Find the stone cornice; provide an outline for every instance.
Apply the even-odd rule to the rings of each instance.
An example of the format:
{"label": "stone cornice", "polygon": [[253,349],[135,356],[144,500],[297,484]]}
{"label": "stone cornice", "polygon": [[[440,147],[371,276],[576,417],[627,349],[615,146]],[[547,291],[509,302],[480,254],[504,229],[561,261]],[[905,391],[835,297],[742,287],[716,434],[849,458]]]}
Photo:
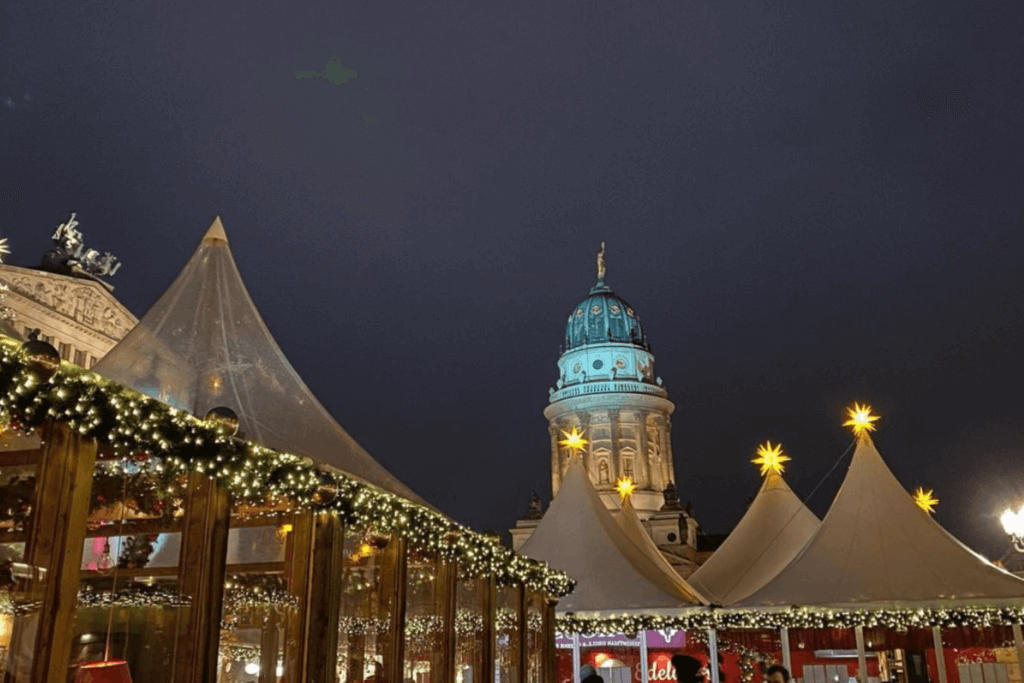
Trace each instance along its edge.
{"label": "stone cornice", "polygon": [[570,398],[581,396],[606,393],[619,395],[628,394],[642,394],[663,397],[667,397],[667,392],[662,387],[633,380],[595,380],[568,385],[554,392],[549,399],[552,404]]}
{"label": "stone cornice", "polygon": [[562,399],[547,406],[544,411],[544,415],[549,421],[568,414],[575,414],[591,410],[624,409],[634,408],[651,410],[666,415],[670,414],[675,408],[674,404],[666,398],[648,394],[608,392],[602,393],[586,394]]}

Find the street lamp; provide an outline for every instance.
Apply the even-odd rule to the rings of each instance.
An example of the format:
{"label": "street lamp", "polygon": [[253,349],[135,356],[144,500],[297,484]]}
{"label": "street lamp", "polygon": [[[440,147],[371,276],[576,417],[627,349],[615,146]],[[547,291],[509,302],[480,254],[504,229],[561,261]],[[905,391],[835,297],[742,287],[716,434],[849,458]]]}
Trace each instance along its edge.
{"label": "street lamp", "polygon": [[1011,536],[1014,548],[1017,552],[1024,553],[1024,506],[1017,513],[1008,508],[1001,516],[1000,520],[1006,533]]}

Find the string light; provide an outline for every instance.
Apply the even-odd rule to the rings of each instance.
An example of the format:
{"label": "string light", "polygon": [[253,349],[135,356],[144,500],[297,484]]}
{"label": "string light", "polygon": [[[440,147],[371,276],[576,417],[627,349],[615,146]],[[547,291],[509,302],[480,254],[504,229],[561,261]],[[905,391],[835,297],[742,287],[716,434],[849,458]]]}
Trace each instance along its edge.
{"label": "string light", "polygon": [[[402,536],[413,550],[435,553],[445,560],[458,562],[461,569],[471,576],[493,576],[499,585],[523,585],[560,598],[571,592],[576,583],[564,573],[517,554],[492,539],[459,524],[437,512],[333,470],[320,469],[310,459],[223,434],[218,425],[173,408],[65,361],[48,382],[36,382],[15,340],[0,336],[0,412],[6,415],[11,430],[27,432],[52,419],[63,422],[80,434],[110,445],[114,454],[123,458],[141,454],[158,468],[162,485],[194,471],[212,477],[231,494],[234,504],[248,504],[256,507],[287,500],[297,507],[335,513],[347,525]],[[324,496],[325,486],[334,495]]]}
{"label": "string light", "polygon": [[847,629],[862,626],[866,628],[885,627],[895,629],[942,627],[985,627],[1020,623],[1024,618],[1024,607],[991,608],[983,607],[852,610],[796,606],[782,609],[722,608],[699,608],[680,615],[659,615],[627,614],[590,618],[579,617],[570,613],[558,617],[556,629],[561,633],[602,634],[633,633],[650,630],[762,629],[793,628],[824,629],[828,628]]}

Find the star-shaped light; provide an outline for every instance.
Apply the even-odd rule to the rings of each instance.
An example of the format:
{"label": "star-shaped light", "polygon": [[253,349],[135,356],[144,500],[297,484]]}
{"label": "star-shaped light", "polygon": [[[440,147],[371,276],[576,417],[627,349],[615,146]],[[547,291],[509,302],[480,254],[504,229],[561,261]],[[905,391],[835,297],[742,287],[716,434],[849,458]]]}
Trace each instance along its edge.
{"label": "star-shaped light", "polygon": [[761,467],[760,475],[764,476],[770,472],[778,474],[782,474],[784,467],[783,463],[790,460],[791,458],[783,454],[781,444],[772,445],[769,441],[763,445],[759,446],[756,452],[758,457],[752,460],[751,462]]}
{"label": "star-shaped light", "polygon": [[585,449],[588,442],[583,438],[583,434],[574,427],[571,432],[562,432],[566,438],[559,442],[562,445],[566,447],[570,450],[572,455],[574,455]]}
{"label": "star-shaped light", "polygon": [[631,496],[637,487],[631,477],[623,477],[618,480],[616,484],[616,489],[624,503],[630,496]]}
{"label": "star-shaped light", "polygon": [[917,487],[913,497],[915,502],[921,509],[930,514],[934,513],[934,507],[938,505],[939,499],[935,498],[932,490],[925,491],[922,487]]}
{"label": "star-shaped light", "polygon": [[4,262],[3,261],[3,257],[11,253],[7,243],[7,238],[0,238],[0,263]]}
{"label": "star-shaped light", "polygon": [[871,413],[871,406],[855,403],[853,407],[848,409],[848,420],[842,425],[852,427],[855,435],[860,436],[865,435],[869,432],[877,430],[873,423],[880,419],[880,417]]}

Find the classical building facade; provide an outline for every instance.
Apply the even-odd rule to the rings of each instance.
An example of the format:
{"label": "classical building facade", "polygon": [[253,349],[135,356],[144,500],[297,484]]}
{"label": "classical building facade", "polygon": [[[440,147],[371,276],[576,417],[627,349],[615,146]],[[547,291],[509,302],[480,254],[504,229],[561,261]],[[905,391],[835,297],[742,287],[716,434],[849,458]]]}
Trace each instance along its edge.
{"label": "classical building facade", "polygon": [[[676,495],[671,428],[672,403],[660,377],[655,374],[655,360],[637,312],[604,282],[603,246],[598,258],[598,280],[585,299],[570,312],[565,331],[564,350],[558,361],[559,374],[544,413],[549,423],[552,498],[557,495],[572,452],[563,442],[574,429],[582,433],[586,443],[581,455],[589,477],[608,509],[618,511],[617,480],[629,477],[636,486],[631,502],[657,546],[685,576],[697,567],[696,539],[698,531],[697,521],[682,508]],[[512,531],[514,548],[520,548],[537,524],[537,503],[532,504],[530,513]]]}
{"label": "classical building facade", "polygon": [[36,329],[40,330],[39,337],[59,350],[63,359],[89,369],[135,326],[137,319],[113,296],[113,287],[100,279],[99,275],[112,275],[117,269],[116,259],[108,253],[102,256],[94,250],[85,249],[81,233],[75,229],[78,224],[73,213],[68,222],[59,226],[53,237],[54,249],[44,255],[40,268],[27,268],[0,263],[0,286],[7,286],[3,303],[10,318],[5,321],[4,332],[23,338]]}
{"label": "classical building facade", "polygon": [[7,285],[8,289],[5,302],[15,317],[9,327],[22,338],[35,329],[40,329],[40,338],[50,343],[61,352],[62,358],[89,369],[112,348],[138,321],[113,295],[105,285],[92,280],[9,265],[0,265],[0,283]]}

